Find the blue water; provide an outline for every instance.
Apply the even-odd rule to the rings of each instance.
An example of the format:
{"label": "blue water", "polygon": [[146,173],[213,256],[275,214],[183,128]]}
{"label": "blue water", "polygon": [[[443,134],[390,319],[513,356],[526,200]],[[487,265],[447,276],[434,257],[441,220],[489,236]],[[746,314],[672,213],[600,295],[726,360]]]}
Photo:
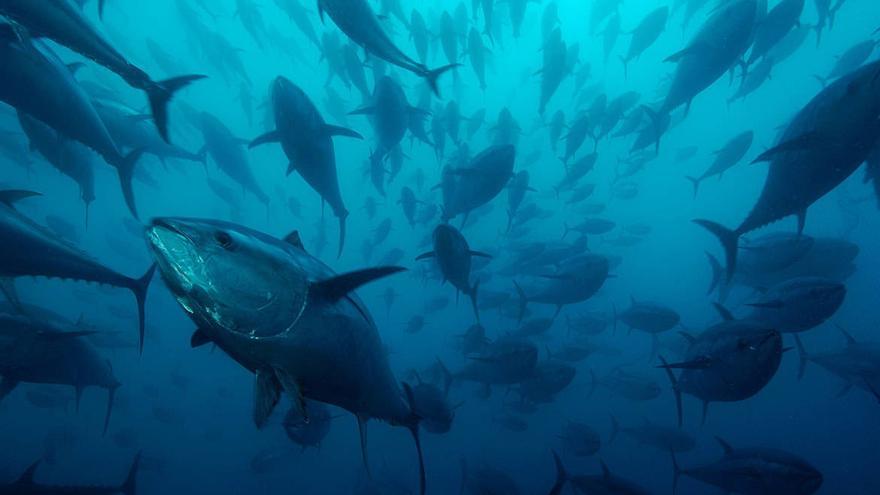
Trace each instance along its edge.
{"label": "blue water", "polygon": [[[429,367],[438,357],[455,370],[466,362],[452,344],[475,321],[468,299],[426,273],[415,257],[431,248],[427,239],[440,217],[411,228],[398,204],[401,187],[409,186],[424,205],[443,203],[437,190],[443,165],[431,147],[406,135],[401,144],[406,157],[399,174],[380,196],[364,172],[376,140],[368,118],[333,116],[325,102],[330,89],[341,95],[346,111],[363,106],[360,94],[336,78],[327,86],[328,61],[272,1],[257,3],[265,24],[285,41],[261,48],[242,26],[233,0],[204,1],[215,17],[186,0],[206,28],[225,38],[244,63],[250,85],[203,57],[173,1],[112,0],[99,22],[94,1],[86,3],[85,16],[122,54],[151,74],[165,75],[144,44],[150,38],[169,52],[183,72],[210,76],[181,92],[171,105],[171,134],[176,145],[195,152],[203,146],[202,134],[185,123],[182,106],[211,112],[238,137],[249,140],[269,130],[268,86],[276,76],[285,75],[307,93],[329,123],[353,128],[366,139],[335,138],[336,162],[343,199],[350,212],[345,250],[337,259],[337,222],[320,198],[296,173],[286,176],[287,161],[278,145],[247,151],[250,167],[271,202],[268,209],[213,165],[145,157],[141,163],[160,187],[134,182],[140,217],[183,216],[225,219],[280,237],[298,229],[306,248],[338,272],[371,266],[395,248],[410,271],[358,290],[375,319],[396,375]],[[354,417],[336,409],[331,432],[318,449],[302,450],[288,441],[280,424],[289,404],[285,397],[265,428],[258,431],[252,422],[253,376],[220,351],[189,348],[193,326],[157,277],[148,298],[146,344],[142,357],[134,348],[102,350],[122,384],[108,434],[101,436],[106,393],[88,388],[78,411],[39,409],[26,400],[24,391],[46,385],[23,385],[0,404],[0,479],[12,482],[30,463],[47,455],[46,438],[62,431],[71,436],[37,472],[38,481],[76,484],[119,483],[139,449],[146,458],[139,475],[138,493],[350,493],[364,475]],[[767,164],[748,163],[776,140],[777,130],[823,88],[813,76],[827,73],[839,55],[880,27],[880,9],[874,0],[846,0],[818,46],[812,32],[794,55],[774,68],[771,79],[743,100],[726,103],[736,89],[725,76],[696,97],[687,117],[663,136],[657,156],[629,180],[639,187],[635,199],[614,197],[614,172],[629,153],[633,136],[601,140],[596,167],[580,183],[597,185],[589,202],[607,206],[600,216],[617,222],[617,231],[589,238],[590,250],[622,259],[597,295],[585,302],[564,308],[549,332],[536,341],[542,357],[568,340],[565,316],[598,311],[607,318],[634,299],[655,301],[678,311],[685,329],[697,332],[718,320],[706,290],[711,274],[703,251],[721,256],[716,240],[689,221],[707,217],[734,226],[749,212],[762,186]],[[471,466],[492,465],[513,477],[523,493],[546,493],[554,481],[551,449],[562,450],[560,435],[566,421],[584,422],[599,431],[603,444],[597,455],[585,458],[562,455],[571,473],[599,474],[601,458],[614,474],[634,480],[654,493],[672,492],[672,466],[668,455],[622,436],[608,445],[612,414],[625,426],[648,420],[670,426],[675,424],[675,402],[665,375],[651,356],[651,337],[609,328],[589,341],[621,352],[617,355],[594,355],[577,364],[576,379],[549,404],[526,416],[527,431],[509,432],[495,420],[515,393],[497,385],[487,399],[473,383],[454,384],[449,402],[462,404],[448,435],[423,434],[429,493],[458,493],[462,458]],[[491,128],[501,110],[507,107],[522,128],[515,170],[528,170],[535,190],[526,198],[553,215],[527,223],[523,242],[557,242],[565,227],[584,218],[556,197],[552,188],[562,179],[564,139],[553,153],[543,121],[562,109],[569,123],[594,100],[591,96],[578,105],[574,95],[591,86],[611,99],[629,90],[641,94],[640,104],[656,107],[665,95],[664,81],[676,66],[662,60],[683,47],[709,15],[712,6],[701,9],[683,30],[682,11],[674,11],[658,41],[630,64],[626,79],[618,56],[625,55],[630,36],[622,33],[606,63],[600,34],[588,33],[589,1],[557,0],[563,40],[580,45],[579,71],[589,63],[592,77],[578,90],[574,77],[566,77],[541,117],[538,112],[542,55],[541,14],[551,1],[529,2],[520,37],[514,39],[505,1],[495,4],[500,24],[494,46],[485,35],[487,90],[481,91],[469,61],[461,54],[461,68],[440,78],[441,97],[432,96],[429,110],[438,113],[454,100],[465,117],[485,107],[487,123],[467,143],[473,154],[492,144]],[[700,403],[684,397],[685,429],[697,439],[697,449],[679,456],[680,464],[694,467],[722,456],[714,435],[737,447],[758,446],[783,449],[798,454],[822,472],[824,494],[880,494],[876,446],[880,439],[877,399],[857,388],[838,398],[841,381],[812,364],[797,381],[797,354],[790,350],[767,388],[744,402],[711,404],[707,423],[700,425]],[[36,190],[44,195],[21,203],[18,209],[41,224],[51,214],[74,224],[81,248],[105,264],[135,277],[152,262],[143,242],[123,225],[130,220],[112,169],[96,161],[96,195],[86,226],[78,186],[35,155],[29,171],[0,154],[0,180],[9,188]],[[860,171],[810,208],[806,234],[844,238],[860,246],[856,272],[846,280],[847,299],[831,321],[802,335],[808,349],[840,349],[845,343],[834,324],[847,329],[858,341],[874,341],[880,246],[875,200]],[[129,293],[76,282],[26,278],[17,281],[22,300],[135,336],[135,307]],[[368,432],[373,474],[417,492],[416,455],[406,430],[374,422]],[[495,255],[483,272],[492,273],[508,262],[511,243],[506,236],[507,191],[492,200],[490,212],[462,230],[472,248]],[[654,400],[633,403],[600,386],[591,395],[591,372],[602,377],[620,366],[656,380],[664,392]],[[700,174],[712,162],[712,152],[745,129],[756,133],[751,150],[721,179],[706,179],[696,200],[684,176]],[[147,111],[142,94],[89,61],[76,77],[105,85],[137,111]],[[667,1],[638,0],[618,6],[622,31],[630,31],[643,16]],[[400,0],[407,15],[417,8],[433,27],[444,9],[452,13],[459,2]],[[482,313],[482,322],[491,340],[516,329],[516,319],[491,310]],[[401,50],[416,57],[406,26],[391,14],[381,23]],[[414,335],[404,330],[426,301],[447,296],[450,306],[425,316],[425,327]],[[389,68],[415,106],[426,91],[424,83],[410,72]],[[614,246],[624,226],[649,224],[652,231],[633,247]],[[361,249],[386,217],[393,223],[390,235],[366,260]],[[206,175],[230,187],[240,199],[240,208],[230,208],[207,187]],[[313,1],[301,2],[316,33],[339,32],[329,18],[322,24]],[[256,473],[250,460],[267,449],[282,453],[280,459]],[[494,275],[480,290],[515,292],[511,277]],[[713,493],[717,489],[683,477],[677,493]],[[448,64],[438,40],[431,40],[427,66]],[[739,289],[726,304],[742,313],[752,293]],[[238,97],[243,83],[253,96],[251,123]],[[14,112],[0,107],[1,128],[18,130]],[[790,217],[761,232],[794,231],[797,223]],[[676,152],[689,145],[699,148],[694,158],[677,163]],[[808,0],[800,21],[815,24],[815,3]],[[483,19],[467,1],[468,21],[482,31]],[[382,295],[390,285],[399,295],[388,313]],[[376,217],[370,219],[362,206],[369,197],[380,203]],[[551,317],[554,307],[534,304],[531,317]],[[136,440],[121,447],[114,435],[130,429]],[[71,51],[54,47],[65,61],[83,60]],[[288,209],[288,197],[301,203],[300,217]],[[173,412],[171,420],[160,421],[156,409]],[[592,151],[589,138],[575,158]],[[446,159],[456,150],[447,136]],[[367,61],[366,76],[371,87],[374,79]],[[539,156],[532,164],[521,164],[528,155]],[[673,343],[675,329],[662,339]]]}

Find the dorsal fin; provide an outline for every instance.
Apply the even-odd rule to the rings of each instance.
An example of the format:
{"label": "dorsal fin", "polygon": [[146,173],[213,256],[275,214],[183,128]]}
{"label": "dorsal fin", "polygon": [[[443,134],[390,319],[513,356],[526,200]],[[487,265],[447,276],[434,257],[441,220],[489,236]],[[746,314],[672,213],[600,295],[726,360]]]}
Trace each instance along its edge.
{"label": "dorsal fin", "polygon": [[196,348],[201,346],[212,342],[212,341],[205,332],[200,329],[194,331],[191,337],[191,341],[190,343],[192,348]]}
{"label": "dorsal fin", "polygon": [[41,193],[25,190],[2,190],[0,193],[0,201],[10,207],[14,207],[15,203],[22,199],[30,197],[43,195]]}
{"label": "dorsal fin", "polygon": [[41,460],[37,460],[26,469],[18,479],[15,484],[29,485],[33,484],[34,475],[37,469],[41,462]]}
{"label": "dorsal fin", "polygon": [[310,294],[314,297],[318,297],[331,302],[336,302],[361,286],[378,279],[406,270],[405,268],[393,266],[370,268],[351,272],[339,275],[320,281],[312,283],[310,290]]}
{"label": "dorsal fin", "polygon": [[305,249],[303,244],[298,230],[294,230],[286,236],[283,240],[287,243],[292,245],[304,251]]}
{"label": "dorsal fin", "polygon": [[716,439],[720,445],[724,450],[726,455],[732,453],[733,449],[730,444],[725,441],[725,440],[718,436],[715,436]]}

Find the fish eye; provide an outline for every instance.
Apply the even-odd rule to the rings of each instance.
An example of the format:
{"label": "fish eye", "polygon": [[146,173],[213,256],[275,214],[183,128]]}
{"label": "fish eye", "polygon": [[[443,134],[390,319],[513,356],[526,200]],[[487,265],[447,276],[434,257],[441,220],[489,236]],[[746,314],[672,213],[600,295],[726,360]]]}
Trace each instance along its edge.
{"label": "fish eye", "polygon": [[217,231],[214,236],[216,241],[222,248],[227,249],[231,249],[233,245],[233,239],[229,233],[221,231]]}

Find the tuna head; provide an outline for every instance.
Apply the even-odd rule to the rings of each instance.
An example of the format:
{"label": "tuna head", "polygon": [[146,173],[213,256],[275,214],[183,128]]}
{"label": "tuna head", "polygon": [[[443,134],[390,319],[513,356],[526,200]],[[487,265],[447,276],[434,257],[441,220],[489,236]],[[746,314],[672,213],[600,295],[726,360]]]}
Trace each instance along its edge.
{"label": "tuna head", "polygon": [[288,79],[282,76],[278,76],[273,82],[270,89],[270,96],[275,114],[276,122],[279,118],[278,113],[279,109],[293,109],[293,114],[298,115],[308,115],[314,113],[314,106],[310,102],[303,90],[294,84]]}
{"label": "tuna head", "polygon": [[156,219],[147,232],[148,243],[156,259],[164,280],[178,302],[200,328],[214,338],[230,334],[258,338],[279,335],[289,330],[295,325],[305,306],[307,290],[307,274],[301,266],[290,262],[290,254],[258,233],[224,222],[205,220],[175,219]]}
{"label": "tuna head", "polygon": [[366,461],[365,422],[371,417],[409,428],[419,452],[420,488],[424,494],[425,475],[418,434],[419,418],[412,413],[412,392],[406,387],[406,402],[388,363],[374,322],[353,291],[361,285],[402,270],[396,267],[374,268],[336,275],[325,265],[305,251],[296,233],[282,240],[228,222],[178,218],[162,218],[153,220],[145,235],[164,279],[171,292],[199,329],[193,336],[192,345],[214,342],[244,367],[256,373],[254,421],[258,428],[265,425],[282,392],[290,396],[298,407],[307,411],[306,398],[338,406],[356,415],[360,424],[363,454]]}
{"label": "tuna head", "polygon": [[435,229],[432,235],[435,250],[438,254],[442,252],[442,256],[448,257],[463,256],[469,249],[467,244],[461,233],[456,229],[446,224],[440,224]]}

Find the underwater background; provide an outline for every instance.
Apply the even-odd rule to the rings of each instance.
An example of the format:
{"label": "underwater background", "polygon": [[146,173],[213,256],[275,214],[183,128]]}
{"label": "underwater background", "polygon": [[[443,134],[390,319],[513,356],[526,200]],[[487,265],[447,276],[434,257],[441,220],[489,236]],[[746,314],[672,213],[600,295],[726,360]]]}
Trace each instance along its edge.
{"label": "underwater background", "polygon": [[[83,17],[128,60],[152,75],[204,74],[208,77],[182,90],[170,104],[169,129],[173,144],[196,155],[206,142],[194,115],[207,111],[226,126],[242,151],[262,198],[219,169],[209,151],[207,162],[144,155],[133,182],[140,220],[180,216],[227,220],[280,238],[298,230],[305,250],[339,273],[372,266],[400,265],[409,271],[360,287],[357,292],[374,319],[396,378],[414,383],[441,362],[453,372],[474,361],[460,351],[460,336],[476,323],[470,301],[417,256],[432,249],[432,233],[441,220],[443,171],[506,139],[498,115],[507,110],[515,121],[516,172],[529,171],[529,189],[521,207],[533,216],[508,228],[508,187],[468,216],[451,219],[473,250],[492,255],[473,266],[473,280],[480,279],[477,304],[489,294],[500,299],[497,307],[481,306],[479,320],[489,341],[507,338],[530,321],[547,326],[528,338],[542,363],[573,344],[589,350],[589,356],[569,363],[576,374],[553,398],[524,408],[516,384],[485,386],[454,379],[445,399],[456,408],[447,434],[422,433],[429,493],[510,493],[509,489],[462,483],[462,459],[471,478],[489,465],[512,478],[521,493],[547,493],[556,479],[552,451],[557,451],[571,475],[602,475],[601,460],[614,475],[634,481],[650,493],[672,493],[674,467],[669,453],[621,433],[611,441],[613,420],[625,427],[649,423],[677,429],[676,398],[659,356],[681,362],[688,341],[679,332],[696,334],[720,320],[712,302],[721,301],[733,314],[745,315],[764,288],[739,286],[706,294],[714,276],[705,252],[725,263],[717,240],[691,221],[705,217],[733,227],[751,210],[763,186],[768,164],[750,162],[778,143],[779,131],[819,92],[840,56],[859,43],[878,39],[880,7],[874,0],[841,0],[817,41],[818,1],[808,0],[790,30],[807,30],[791,55],[775,64],[754,92],[732,101],[744,77],[737,61],[694,99],[685,117],[682,107],[672,113],[670,129],[658,133],[648,113],[662,104],[677,64],[664,59],[682,50],[723,6],[714,0],[548,0],[524,3],[521,24],[511,17],[518,0],[495,1],[493,23],[484,34],[484,2],[393,0],[369,3],[397,47],[417,59],[410,13],[417,11],[427,24],[427,67],[462,64],[439,77],[439,96],[420,78],[353,47],[331,18],[310,1],[109,0],[99,20],[96,2],[84,2]],[[192,323],[157,276],[148,291],[144,353],[137,352],[137,309],[127,291],[74,281],[19,276],[15,285],[20,299],[119,337],[94,344],[120,383],[107,433],[102,434],[106,392],[87,387],[76,412],[71,386],[23,383],[0,402],[0,481],[11,484],[34,461],[43,459],[35,479],[49,484],[118,485],[140,451],[137,493],[418,493],[416,454],[407,431],[376,421],[368,424],[371,476],[382,484],[368,489],[354,415],[331,406],[331,428],[318,447],[300,447],[287,438],[283,423],[291,401],[285,395],[263,429],[252,422],[254,376],[212,345],[191,349]],[[675,455],[682,467],[710,464],[725,454],[715,436],[733,446],[781,449],[801,457],[823,475],[819,490],[783,493],[880,494],[878,397],[810,362],[799,379],[800,355],[792,335],[784,334],[781,362],[767,385],[747,400],[711,404],[702,423],[700,400],[684,395],[682,429],[696,441],[693,449]],[[0,133],[26,147],[15,156],[7,143],[0,156],[2,189],[36,190],[41,196],[16,202],[15,209],[126,276],[140,276],[153,261],[140,224],[127,210],[113,169],[93,155],[95,200],[85,207],[80,186],[29,148],[12,106],[0,107]],[[804,234],[812,237],[842,239],[858,247],[843,303],[825,322],[798,335],[805,349],[817,353],[847,346],[841,327],[859,344],[876,341],[880,239],[875,192],[859,170],[810,207]],[[277,143],[248,149],[247,143],[274,128],[269,85],[280,75],[302,88],[328,123],[357,131],[364,138],[334,137],[339,188],[348,214],[344,248],[337,257],[339,226],[332,210],[296,172],[286,174],[289,160]],[[529,253],[561,246],[610,258],[609,276],[591,298],[561,308],[530,301],[523,315],[515,281],[527,288],[545,272],[528,265]],[[370,116],[347,113],[369,106],[378,70],[391,75],[424,120],[429,144],[409,131],[384,162],[383,195],[370,173],[371,157],[379,147]],[[45,41],[64,62],[83,62],[74,77],[100,87],[133,114],[150,114],[143,95],[110,72],[64,46]],[[654,337],[618,321],[625,308],[647,300],[678,313],[681,321]],[[753,143],[720,178],[702,180],[697,196],[686,176],[700,176],[731,137],[752,130]],[[646,15],[665,5],[670,13],[656,40],[623,68],[632,32]],[[542,78],[549,77],[547,40],[556,28],[568,52],[558,87],[540,114]],[[613,107],[605,137],[589,138],[565,164],[566,139],[578,115],[589,114],[594,137]],[[565,428],[573,422],[593,428],[601,445],[589,456],[572,453]],[[621,371],[638,376],[657,396],[635,401],[612,378]],[[595,165],[568,190],[558,191],[569,166],[595,151]],[[476,28],[485,58],[485,88],[481,89],[467,37]],[[797,232],[797,219],[789,217],[744,237]],[[676,494],[716,493],[719,488],[682,476]],[[614,222],[600,233],[568,231],[590,217]],[[451,16],[455,60],[444,51],[443,13]],[[415,193],[415,218],[408,220],[400,198],[405,187]],[[553,138],[551,119],[559,110],[569,125]],[[616,136],[633,112],[643,112],[632,132]],[[40,405],[26,393],[33,389],[59,400]],[[595,331],[577,328],[584,315],[600,323]],[[289,13],[301,15],[314,32],[303,31]],[[368,88],[365,95],[352,80],[360,70]],[[874,41],[869,54],[850,69],[875,61]],[[648,132],[646,145],[634,151],[634,138]],[[355,54],[360,65],[348,67],[342,53]],[[625,93],[629,100],[618,109],[608,104]]]}

